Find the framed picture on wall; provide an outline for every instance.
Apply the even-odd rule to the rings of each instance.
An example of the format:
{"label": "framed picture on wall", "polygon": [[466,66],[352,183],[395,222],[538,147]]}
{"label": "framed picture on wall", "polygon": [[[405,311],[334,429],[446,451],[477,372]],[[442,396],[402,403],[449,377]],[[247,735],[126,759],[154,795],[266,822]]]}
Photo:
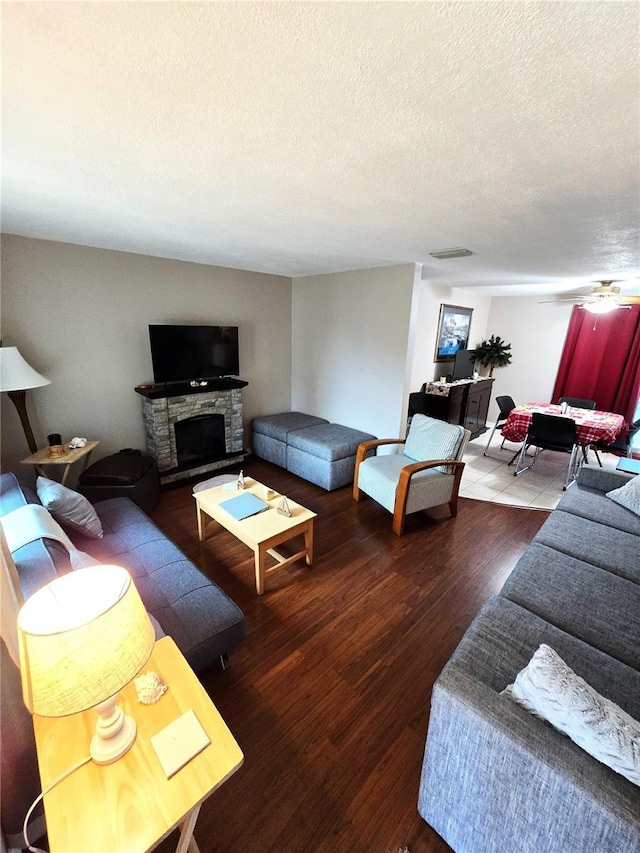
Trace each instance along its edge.
{"label": "framed picture on wall", "polygon": [[470,326],[473,309],[441,303],[434,361],[439,362],[453,361],[458,350],[467,348],[469,339]]}

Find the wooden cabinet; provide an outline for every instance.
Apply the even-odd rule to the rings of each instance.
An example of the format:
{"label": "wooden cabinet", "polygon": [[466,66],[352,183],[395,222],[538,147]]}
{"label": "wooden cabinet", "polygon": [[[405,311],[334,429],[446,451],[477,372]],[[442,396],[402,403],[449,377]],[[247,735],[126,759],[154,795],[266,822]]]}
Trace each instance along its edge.
{"label": "wooden cabinet", "polygon": [[434,418],[463,426],[471,432],[471,437],[475,438],[487,431],[486,422],[492,391],[494,378],[487,378],[475,382],[463,383],[450,386],[448,395],[432,394],[421,392],[409,394],[409,419],[414,414],[419,412]]}

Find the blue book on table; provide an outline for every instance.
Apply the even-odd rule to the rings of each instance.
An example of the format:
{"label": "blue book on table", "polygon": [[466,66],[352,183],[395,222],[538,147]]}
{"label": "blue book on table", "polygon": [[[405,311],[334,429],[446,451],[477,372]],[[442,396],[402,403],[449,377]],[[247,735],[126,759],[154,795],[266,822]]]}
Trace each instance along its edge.
{"label": "blue book on table", "polygon": [[233,517],[238,521],[269,509],[269,505],[251,493],[248,492],[224,501],[219,504],[224,509]]}

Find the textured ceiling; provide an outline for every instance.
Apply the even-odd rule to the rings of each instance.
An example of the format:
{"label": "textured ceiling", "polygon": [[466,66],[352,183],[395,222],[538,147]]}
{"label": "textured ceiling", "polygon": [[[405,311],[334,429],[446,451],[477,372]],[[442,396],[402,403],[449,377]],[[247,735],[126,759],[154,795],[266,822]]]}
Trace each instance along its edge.
{"label": "textured ceiling", "polygon": [[[625,278],[639,290],[640,5],[635,2],[434,2],[209,2],[80,2],[2,3],[3,232],[292,276],[411,262],[425,263],[424,276],[447,284],[539,292],[571,289],[600,277]],[[435,261],[429,251],[465,246],[475,253],[459,260]]]}

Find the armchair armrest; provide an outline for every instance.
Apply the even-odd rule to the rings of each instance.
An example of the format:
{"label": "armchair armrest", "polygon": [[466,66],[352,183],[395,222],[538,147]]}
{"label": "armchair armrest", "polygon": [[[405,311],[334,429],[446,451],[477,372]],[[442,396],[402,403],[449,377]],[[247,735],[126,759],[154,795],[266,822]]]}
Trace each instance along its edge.
{"label": "armchair armrest", "polygon": [[406,466],[401,470],[397,487],[394,509],[393,530],[398,535],[402,535],[406,511],[406,507],[412,476],[421,471],[437,467],[446,467],[453,468],[454,480],[451,498],[449,502],[449,509],[454,518],[457,514],[457,504],[460,481],[465,465],[464,461],[458,460],[445,459],[441,460],[417,461]]}
{"label": "armchair armrest", "polygon": [[358,486],[358,473],[361,462],[365,460],[371,451],[378,448],[379,446],[395,444],[401,445],[405,445],[405,439],[399,438],[390,438],[388,439],[380,439],[370,440],[360,443],[357,449],[355,462],[353,486],[353,497],[355,501],[359,501],[361,496]]}
{"label": "armchair armrest", "polygon": [[366,457],[372,449],[375,449],[380,446],[393,444],[404,445],[405,443],[405,439],[399,438],[391,438],[387,439],[380,439],[370,440],[360,443],[357,449],[356,456],[356,465]]}

